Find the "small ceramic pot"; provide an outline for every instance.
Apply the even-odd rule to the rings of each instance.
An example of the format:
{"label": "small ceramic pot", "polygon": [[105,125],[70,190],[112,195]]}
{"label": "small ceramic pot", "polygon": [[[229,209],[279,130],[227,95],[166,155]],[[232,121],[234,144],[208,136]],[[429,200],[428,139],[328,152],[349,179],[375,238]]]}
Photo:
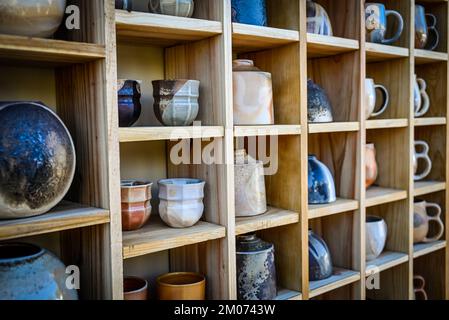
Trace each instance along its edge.
{"label": "small ceramic pot", "polygon": [[119,127],[129,127],[133,125],[139,118],[141,114],[141,81],[137,80],[126,80],[118,80],[117,84],[118,92],[119,123]]}
{"label": "small ceramic pot", "polygon": [[308,116],[308,123],[324,123],[333,121],[333,113],[331,104],[329,99],[326,93],[323,88],[316,84],[310,79],[309,79],[307,83],[307,94],[308,110],[307,108]]}
{"label": "small ceramic pot", "polygon": [[231,0],[232,12],[232,22],[254,25],[263,26],[267,26],[267,21],[266,0]]}
{"label": "small ceramic pot", "polygon": [[204,190],[205,182],[198,179],[167,179],[159,181],[159,197],[160,201],[159,208],[159,213],[162,220],[171,227],[176,228],[183,228],[190,227],[197,223],[203,214],[204,208],[203,200],[204,196]]}
{"label": "small ceramic pot", "polygon": [[125,277],[123,282],[124,286],[124,300],[148,300],[148,282],[144,279],[136,277]]}
{"label": "small ceramic pot", "polygon": [[370,261],[376,259],[384,250],[387,238],[387,225],[385,221],[381,218],[376,216],[367,216],[366,219],[366,261]]}
{"label": "small ceramic pot", "polygon": [[[432,162],[430,158],[429,153],[430,148],[428,144],[424,141],[415,141],[415,151],[413,155],[414,180],[417,181],[421,180],[425,178],[431,173],[432,167]],[[422,173],[418,173],[418,163],[419,159],[425,160],[424,161],[425,165]],[[421,152],[417,151],[417,150],[418,145],[419,146],[423,147]]]}
{"label": "small ceramic pot", "polygon": [[[436,28],[437,23],[437,19],[435,15],[427,13],[425,13],[425,8],[421,5],[415,4],[415,48],[419,49],[434,50],[436,49],[439,43],[439,34]],[[428,23],[429,19],[432,22]]]}
{"label": "small ceramic pot", "polygon": [[149,220],[152,208],[150,201],[152,196],[151,191],[152,183],[148,181],[130,180],[123,180],[121,183],[121,200],[122,222],[122,231],[130,231],[139,229]]}
{"label": "small ceramic pot", "polygon": [[307,0],[306,6],[307,22],[307,32],[316,34],[329,36],[333,36],[332,25],[329,17],[325,9],[320,5],[311,0]]}
{"label": "small ceramic pot", "polygon": [[[421,200],[416,200],[414,203],[414,243],[418,243],[423,242],[425,243],[434,242],[438,240],[443,236],[444,232],[444,224],[441,218],[442,210],[438,204],[434,203],[429,203],[425,201]],[[436,234],[432,237],[428,237],[429,229],[429,222],[434,222],[437,228]],[[428,214],[428,208],[432,208],[435,209],[435,213],[431,215]]]}
{"label": "small ceramic pot", "polygon": [[414,275],[413,279],[414,295],[414,299],[417,300],[428,300],[428,298],[427,294],[425,290],[426,283],[425,278],[419,275]]}
{"label": "small ceramic pot", "polygon": [[368,188],[373,185],[376,180],[378,176],[378,167],[376,159],[376,150],[374,144],[370,143],[365,145],[365,150],[366,148],[365,157],[366,176],[365,179],[366,183],[365,184],[366,188]]}
{"label": "small ceramic pot", "polygon": [[154,111],[157,118],[163,125],[170,126],[190,126],[197,117],[199,110],[199,106],[198,102],[200,81],[194,80],[159,80],[153,82]]}
{"label": "small ceramic pot", "polygon": [[[374,83],[374,79],[367,78],[365,81],[365,95],[366,93],[365,101],[365,105],[366,119],[379,116],[387,110],[389,102],[389,94],[387,90],[384,86]],[[376,108],[376,90],[380,91],[382,95],[382,103],[380,107]]]}
{"label": "small ceramic pot", "polygon": [[154,13],[174,16],[185,17],[192,17],[194,10],[194,0],[150,0],[148,6],[150,12]]}
{"label": "small ceramic pot", "polygon": [[308,239],[309,265],[309,277],[310,281],[314,281],[321,280],[328,278],[332,275],[333,271],[333,267],[332,262],[330,251],[325,241],[311,230],[309,230]]}
{"label": "small ceramic pot", "polygon": [[336,201],[336,196],[335,185],[333,177],[329,169],[313,155],[309,155],[308,160],[308,204],[324,204],[334,202]]}
{"label": "small ceramic pot", "polygon": [[[399,12],[391,10],[386,10],[385,5],[381,3],[365,3],[365,17],[366,37],[367,41],[375,43],[379,43],[389,45],[397,41],[400,37],[403,31],[404,23],[403,19]],[[395,17],[398,23],[397,25],[397,29],[392,37],[388,39],[385,37],[389,28],[387,24],[387,17],[391,15]]]}
{"label": "small ceramic pot", "polygon": [[201,274],[188,272],[177,272],[173,273],[168,273],[157,278],[157,292],[159,300],[205,300],[206,280],[205,276]]}
{"label": "small ceramic pot", "polygon": [[429,96],[426,91],[427,87],[426,81],[424,79],[420,78],[418,78],[415,74],[414,79],[415,77],[414,86],[414,109],[415,117],[420,117],[424,115],[429,111],[430,107],[430,100]]}
{"label": "small ceramic pot", "polygon": [[126,10],[130,12],[133,10],[133,0],[115,0],[115,9]]}

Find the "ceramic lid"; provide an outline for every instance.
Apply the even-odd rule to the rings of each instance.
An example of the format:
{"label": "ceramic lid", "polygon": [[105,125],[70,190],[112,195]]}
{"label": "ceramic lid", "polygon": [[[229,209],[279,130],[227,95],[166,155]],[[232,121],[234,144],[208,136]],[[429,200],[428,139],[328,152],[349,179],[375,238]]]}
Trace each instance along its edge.
{"label": "ceramic lid", "polygon": [[273,250],[273,244],[264,241],[260,239],[254,234],[247,234],[245,235],[237,236],[236,247],[236,254],[245,254],[258,253],[269,250]]}

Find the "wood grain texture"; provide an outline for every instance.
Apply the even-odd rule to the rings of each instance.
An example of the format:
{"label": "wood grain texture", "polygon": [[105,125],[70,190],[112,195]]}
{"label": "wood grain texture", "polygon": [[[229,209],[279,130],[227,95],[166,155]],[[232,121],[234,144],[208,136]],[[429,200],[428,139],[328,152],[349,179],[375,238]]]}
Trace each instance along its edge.
{"label": "wood grain texture", "polygon": [[234,126],[234,137],[246,137],[257,136],[290,135],[297,135],[301,134],[301,125],[255,125],[253,126]]}
{"label": "wood grain texture", "polygon": [[269,207],[267,212],[263,214],[252,217],[236,217],[236,235],[240,235],[265,229],[269,229],[281,226],[295,223],[299,222],[299,213],[287,210]]}
{"label": "wood grain texture", "polygon": [[340,54],[357,50],[359,49],[359,42],[356,40],[337,37],[326,36],[315,34],[307,33],[307,54],[308,58],[313,58],[326,57]]}
{"label": "wood grain texture", "polygon": [[119,128],[119,138],[121,143],[130,142],[154,141],[163,140],[193,139],[224,137],[224,129],[220,126],[202,126],[200,127],[141,127]]}
{"label": "wood grain texture", "polygon": [[389,269],[401,264],[409,261],[408,254],[397,252],[387,251],[383,251],[380,256],[373,260],[367,262],[366,271],[366,276],[372,275]]}
{"label": "wood grain texture", "polygon": [[376,186],[372,186],[366,190],[366,195],[365,206],[368,207],[374,206],[397,201],[402,200],[407,198],[407,190],[402,190],[389,188],[385,188]]}
{"label": "wood grain texture", "polygon": [[336,202],[331,203],[327,204],[313,205],[309,205],[308,216],[309,219],[313,219],[340,213],[345,212],[356,210],[359,208],[359,202],[355,200],[344,199],[338,198]]}

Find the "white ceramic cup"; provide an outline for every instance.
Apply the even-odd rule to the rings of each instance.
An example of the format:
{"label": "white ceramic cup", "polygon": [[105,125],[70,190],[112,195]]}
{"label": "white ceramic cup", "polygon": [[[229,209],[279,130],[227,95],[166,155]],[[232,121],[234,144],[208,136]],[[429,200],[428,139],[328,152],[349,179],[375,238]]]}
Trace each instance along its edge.
{"label": "white ceramic cup", "polygon": [[429,111],[430,105],[430,99],[426,91],[427,85],[424,79],[420,78],[418,78],[415,74],[414,89],[414,109],[415,117],[420,117],[424,115]]}
{"label": "white ceramic cup", "polygon": [[384,250],[387,238],[387,225],[384,219],[380,217],[374,216],[367,216],[366,219],[366,261],[370,261],[376,259],[382,252]]}
{"label": "white ceramic cup", "polygon": [[[385,112],[388,107],[389,103],[389,95],[388,91],[383,85],[375,84],[374,80],[370,78],[365,78],[365,103],[366,119],[378,116]],[[379,90],[381,93],[383,98],[383,102],[376,112],[376,90]]]}
{"label": "white ceramic cup", "polygon": [[[425,178],[430,174],[432,167],[432,162],[430,158],[429,153],[430,148],[428,144],[424,141],[415,141],[415,151],[413,157],[414,176],[414,180],[417,181],[421,180]],[[419,159],[421,159],[425,161],[425,168],[423,172],[418,174],[417,172],[418,168],[418,163]],[[422,151],[420,152],[419,153],[416,149],[420,146],[422,147]]]}

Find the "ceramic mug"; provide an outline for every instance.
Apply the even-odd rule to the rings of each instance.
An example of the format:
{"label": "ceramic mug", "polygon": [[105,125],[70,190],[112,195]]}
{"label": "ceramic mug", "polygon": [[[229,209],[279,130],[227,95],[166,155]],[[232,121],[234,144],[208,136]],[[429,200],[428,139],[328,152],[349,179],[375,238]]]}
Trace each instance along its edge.
{"label": "ceramic mug", "polygon": [[[438,241],[443,235],[444,231],[444,226],[443,222],[441,218],[442,210],[438,204],[434,203],[429,203],[425,201],[421,200],[417,200],[414,204],[414,243],[418,243],[422,242],[426,243]],[[432,237],[428,237],[429,227],[429,222],[435,222],[439,229],[437,233]],[[436,213],[430,215],[428,213],[428,208],[434,208]]]}
{"label": "ceramic mug", "polygon": [[[415,150],[413,158],[414,176],[414,180],[417,181],[421,180],[428,176],[430,174],[432,167],[432,162],[430,158],[429,153],[430,148],[428,144],[424,141],[415,141]],[[417,174],[418,166],[418,162],[419,158],[424,160],[426,165],[424,170],[421,174]],[[422,146],[423,150],[420,152],[416,151],[417,146]]]}
{"label": "ceramic mug", "polygon": [[[403,17],[396,11],[390,10],[386,10],[385,5],[380,3],[365,3],[365,24],[367,36],[367,41],[376,43],[387,44],[391,44],[398,40],[402,33],[404,25]],[[387,17],[392,14],[398,21],[398,28],[392,38],[388,39],[385,38],[387,29]]]}
{"label": "ceramic mug", "polygon": [[143,279],[136,277],[125,277],[123,282],[124,290],[124,300],[148,300],[148,282],[144,279]]}
{"label": "ceramic mug", "polygon": [[384,219],[380,217],[374,216],[366,216],[366,260],[369,261],[376,259],[382,252],[384,250],[387,238],[387,225]]}
{"label": "ceramic mug", "polygon": [[418,78],[415,74],[414,89],[414,107],[415,117],[420,117],[427,113],[430,107],[430,99],[426,91],[427,87],[427,85],[424,79],[420,78]]}
{"label": "ceramic mug", "polygon": [[[413,280],[414,292],[415,300],[428,300],[428,298],[427,294],[425,290],[425,285],[426,283],[425,278],[419,275],[414,275]],[[421,299],[417,299],[417,294],[421,295]]]}
{"label": "ceramic mug", "polygon": [[[425,8],[420,5],[415,5],[415,48],[419,49],[434,50],[436,49],[439,43],[439,34],[436,28],[437,20],[434,14],[425,13]],[[432,35],[434,36],[430,40],[429,42],[429,37]],[[427,23],[430,19],[431,23]]]}
{"label": "ceramic mug", "polygon": [[[389,94],[387,90],[383,85],[375,84],[374,80],[368,77],[365,81],[365,87],[366,119],[378,116],[385,112],[389,104]],[[380,91],[382,95],[382,103],[376,112],[376,90]]]}
{"label": "ceramic mug", "polygon": [[204,275],[190,272],[176,272],[172,273],[169,273],[158,277],[156,281],[157,283],[157,292],[159,300],[205,300],[206,279],[205,279]]}

